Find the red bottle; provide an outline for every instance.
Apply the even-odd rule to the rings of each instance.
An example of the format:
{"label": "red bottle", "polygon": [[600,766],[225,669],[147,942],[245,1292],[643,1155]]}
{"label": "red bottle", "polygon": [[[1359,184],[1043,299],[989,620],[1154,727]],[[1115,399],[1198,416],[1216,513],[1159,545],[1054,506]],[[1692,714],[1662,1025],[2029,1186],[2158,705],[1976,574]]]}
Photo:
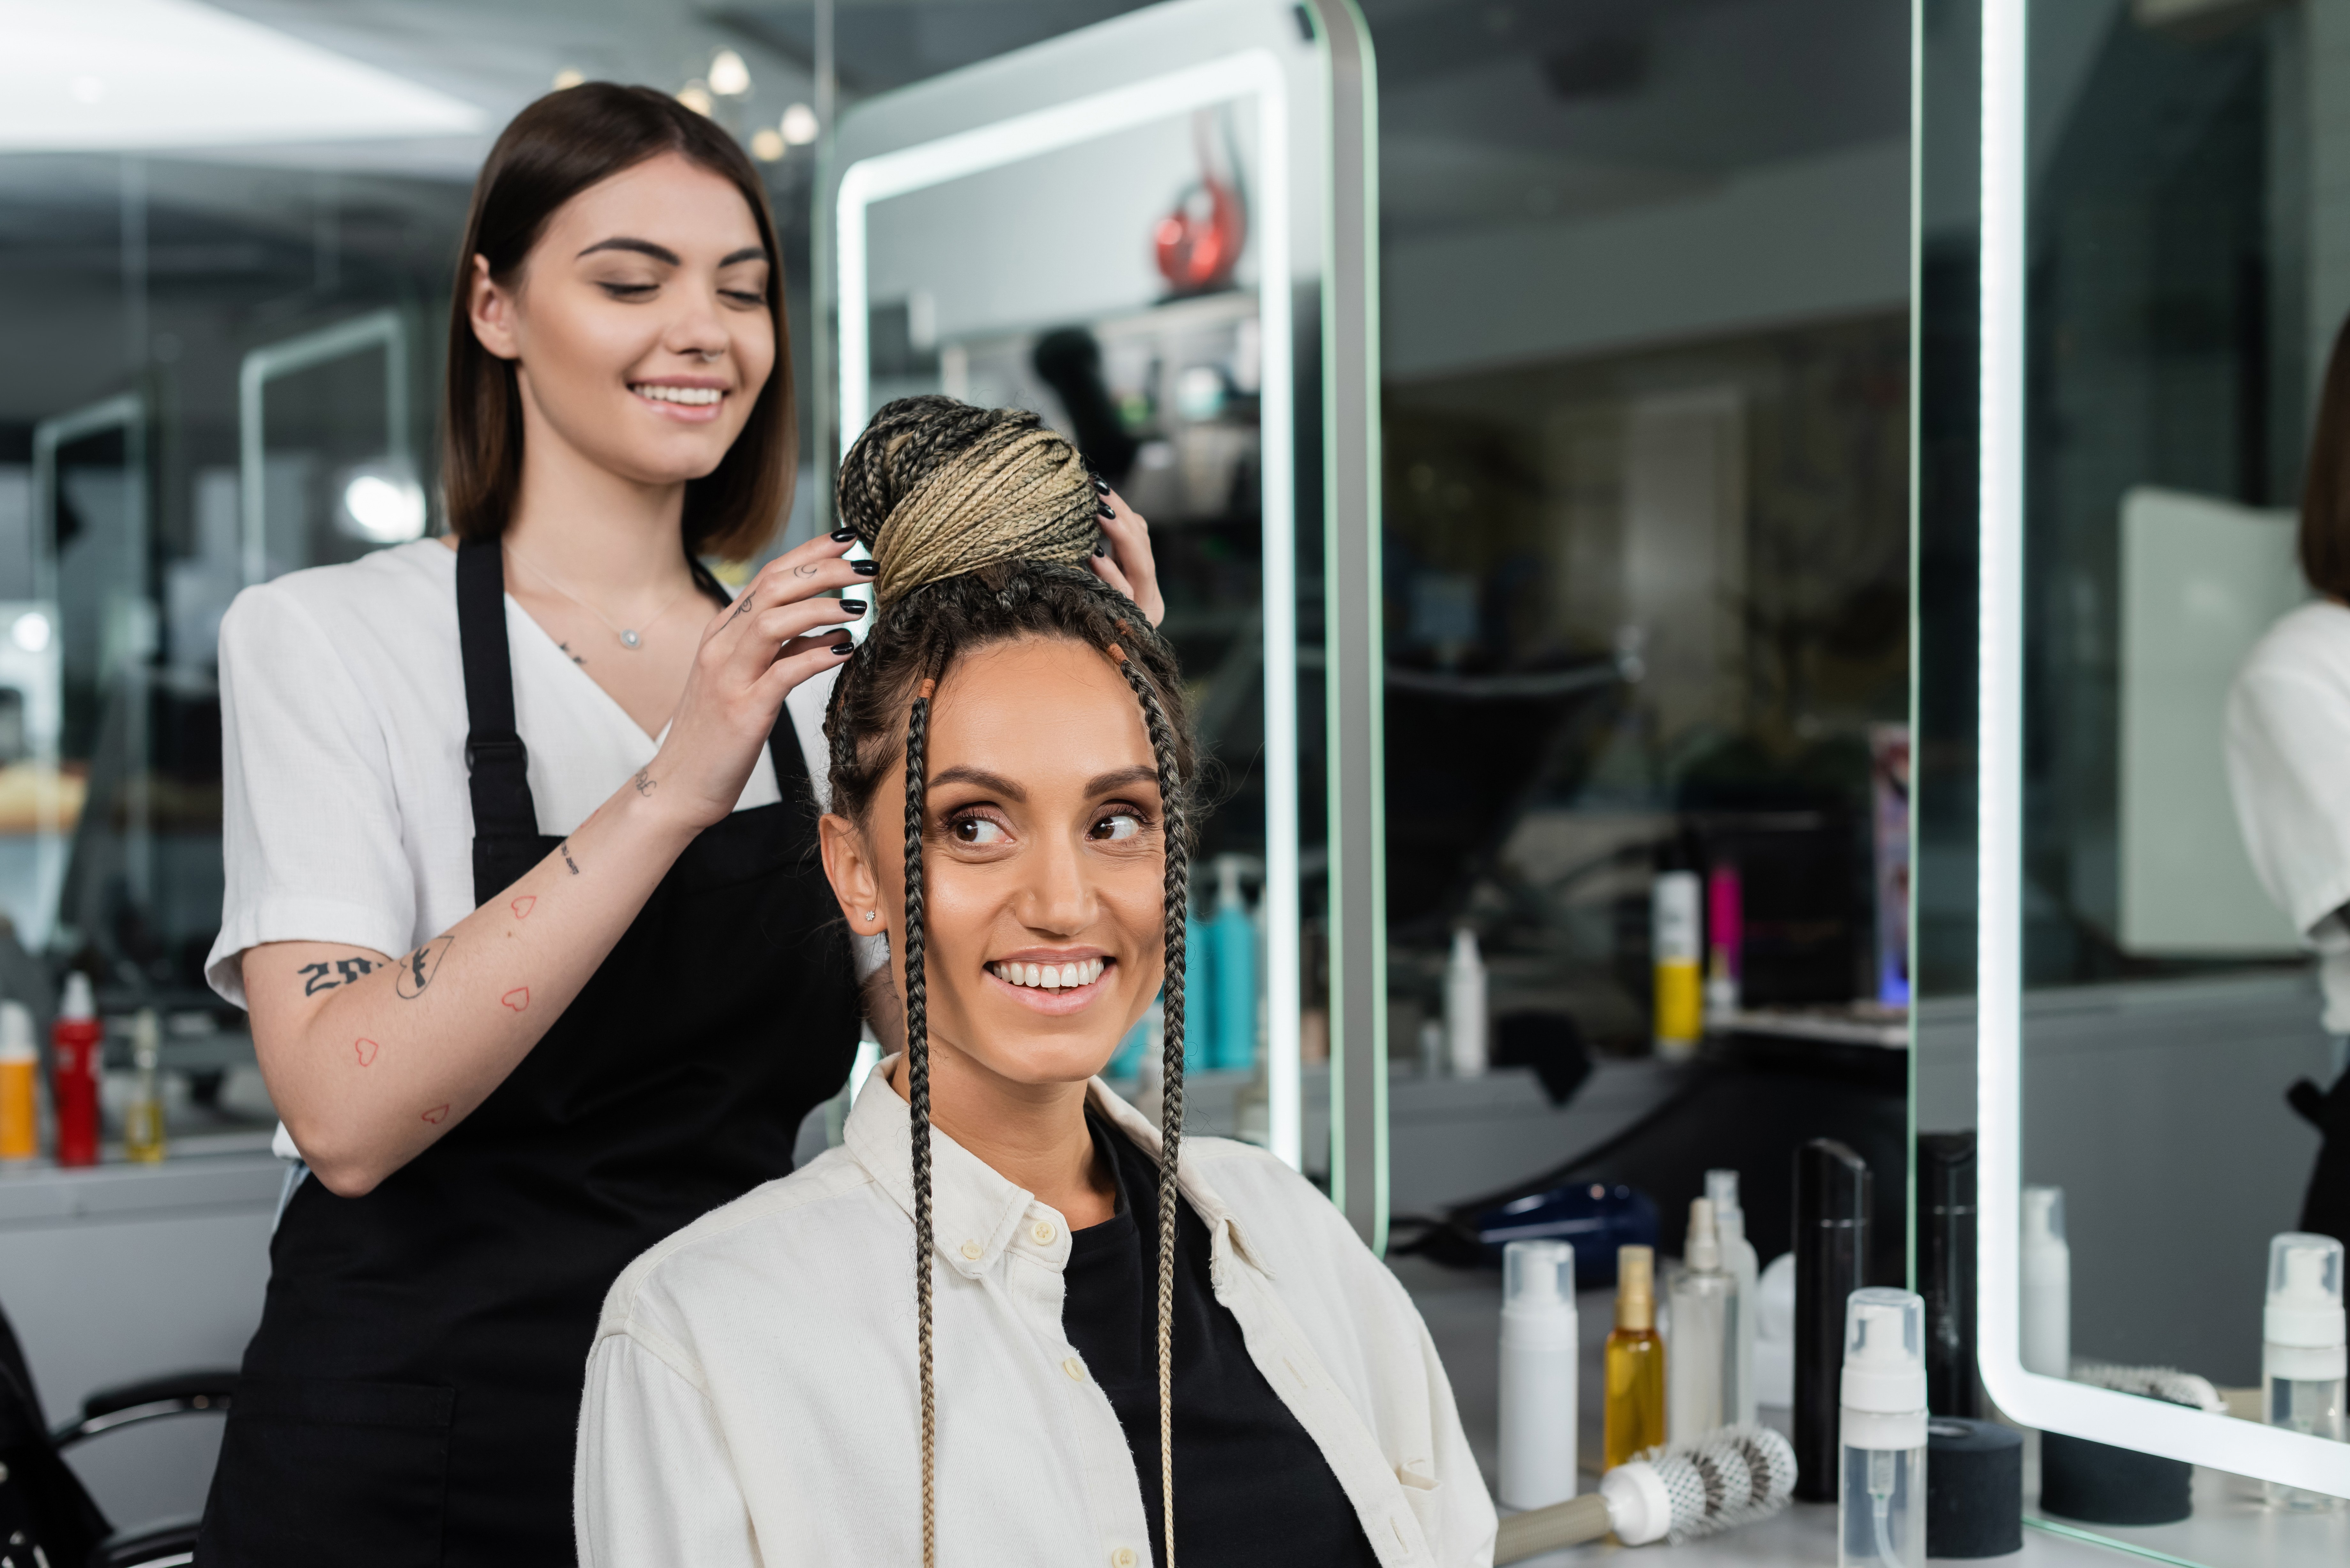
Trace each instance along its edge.
{"label": "red bottle", "polygon": [[54,1101],[57,1122],[57,1161],[61,1167],[88,1166],[98,1164],[100,1123],[99,1098],[103,1029],[97,1016],[88,976],[75,971],[68,975],[64,1001],[53,1027]]}

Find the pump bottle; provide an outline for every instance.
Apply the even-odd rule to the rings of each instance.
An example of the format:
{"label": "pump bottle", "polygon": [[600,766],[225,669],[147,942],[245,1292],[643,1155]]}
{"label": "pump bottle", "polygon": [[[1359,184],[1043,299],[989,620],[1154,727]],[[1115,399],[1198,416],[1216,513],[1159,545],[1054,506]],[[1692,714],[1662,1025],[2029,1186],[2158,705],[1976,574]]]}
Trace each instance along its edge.
{"label": "pump bottle", "polygon": [[97,1017],[89,977],[78,970],[68,974],[60,1011],[52,1030],[53,1094],[57,1126],[56,1157],[62,1167],[94,1166],[99,1159],[100,1064],[102,1027]]}
{"label": "pump bottle", "polygon": [[2021,1193],[2022,1232],[2020,1249],[2020,1359],[2027,1371],[2057,1377],[2069,1376],[2069,1248],[2066,1239],[2063,1189],[2054,1187],[2026,1186]]}
{"label": "pump bottle", "polygon": [[1555,1240],[1526,1240],[1509,1242],[1504,1251],[1504,1294],[1501,1323],[1499,1408],[1499,1499],[1503,1506],[1523,1511],[1571,1500],[1576,1492],[1578,1324],[1575,1300],[1573,1249]]}
{"label": "pump bottle", "polygon": [[1692,1199],[1683,1270],[1670,1290],[1672,1339],[1668,1365],[1668,1429],[1675,1442],[1689,1441],[1731,1423],[1740,1373],[1737,1353],[1740,1303],[1734,1277],[1723,1268],[1712,1205],[1707,1198]]}
{"label": "pump bottle", "polygon": [[1604,1469],[1611,1469],[1666,1439],[1665,1345],[1656,1329],[1652,1249],[1628,1244],[1618,1249],[1618,1286],[1614,1327],[1606,1343],[1604,1357],[1605,1384],[1603,1414]]}
{"label": "pump bottle", "polygon": [[31,1013],[20,1002],[0,1002],[0,1161],[18,1162],[35,1158],[39,1152],[37,1083],[39,1060],[34,1044]]}
{"label": "pump bottle", "polygon": [[1908,1291],[1866,1287],[1849,1295],[1840,1387],[1838,1532],[1838,1568],[1924,1568],[1926,1530],[1928,1423],[1922,1298]]}
{"label": "pump bottle", "polygon": [[1487,992],[1486,973],[1474,930],[1465,926],[1456,929],[1445,975],[1445,1023],[1451,1072],[1458,1077],[1482,1076],[1487,1067]]}
{"label": "pump bottle", "polygon": [[[2312,1233],[2284,1233],[2272,1237],[2263,1325],[2262,1412],[2267,1424],[2337,1441],[2345,1440],[2345,1334],[2343,1242],[2332,1237]],[[2342,1507],[2341,1499],[2269,1482],[2266,1494],[2272,1506],[2301,1511],[2332,1511]]]}
{"label": "pump bottle", "polygon": [[1736,1286],[1737,1309],[1731,1337],[1738,1375],[1730,1402],[1731,1424],[1752,1425],[1756,1418],[1755,1356],[1759,1320],[1759,1258],[1745,1236],[1738,1171],[1719,1168],[1706,1172],[1706,1196],[1711,1203],[1725,1271],[1730,1273]]}

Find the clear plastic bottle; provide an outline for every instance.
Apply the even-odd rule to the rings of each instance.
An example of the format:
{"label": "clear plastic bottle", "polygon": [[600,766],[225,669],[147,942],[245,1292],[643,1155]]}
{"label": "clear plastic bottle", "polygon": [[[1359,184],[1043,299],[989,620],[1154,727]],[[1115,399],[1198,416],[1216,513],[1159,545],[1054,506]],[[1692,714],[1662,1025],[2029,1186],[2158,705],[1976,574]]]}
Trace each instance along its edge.
{"label": "clear plastic bottle", "polygon": [[[2345,1326],[2344,1302],[2344,1246],[2334,1237],[2310,1233],[2284,1233],[2272,1237],[2263,1324],[2263,1417],[2267,1424],[2337,1441],[2345,1441]],[[2300,1511],[2333,1511],[2344,1506],[2341,1499],[2270,1482],[2265,1490],[2271,1505]]]}
{"label": "clear plastic bottle", "polygon": [[2063,1189],[2054,1187],[2026,1186],[2021,1193],[2021,1247],[2020,1357],[2026,1371],[2056,1377],[2069,1376],[2069,1256]]}
{"label": "clear plastic bottle", "polygon": [[1840,1398],[1839,1568],[1921,1568],[1925,1561],[1927,1422],[1923,1299],[1911,1292],[1865,1287],[1849,1295]]}
{"label": "clear plastic bottle", "polygon": [[1735,1278],[1724,1269],[1711,1202],[1701,1197],[1692,1201],[1682,1271],[1669,1291],[1671,1334],[1668,1368],[1668,1430],[1673,1442],[1686,1442],[1731,1423],[1740,1377],[1737,1355],[1739,1304]]}
{"label": "clear plastic bottle", "polygon": [[1737,1289],[1737,1312],[1733,1339],[1739,1378],[1731,1403],[1733,1424],[1753,1425],[1758,1403],[1755,1377],[1759,1322],[1759,1257],[1744,1232],[1738,1171],[1719,1168],[1706,1172],[1706,1196],[1713,1206],[1715,1225],[1720,1240],[1724,1269],[1731,1275]]}
{"label": "clear plastic bottle", "polygon": [[1510,1241],[1504,1249],[1504,1293],[1500,1334],[1499,1442],[1499,1501],[1514,1511],[1544,1508],[1573,1498],[1577,1488],[1577,1394],[1578,1323],[1575,1299],[1574,1253],[1569,1244],[1551,1239]]}
{"label": "clear plastic bottle", "polygon": [[1612,1469],[1666,1439],[1665,1345],[1656,1328],[1653,1251],[1648,1246],[1628,1245],[1618,1248],[1617,1285],[1614,1328],[1606,1343],[1604,1356],[1604,1469]]}

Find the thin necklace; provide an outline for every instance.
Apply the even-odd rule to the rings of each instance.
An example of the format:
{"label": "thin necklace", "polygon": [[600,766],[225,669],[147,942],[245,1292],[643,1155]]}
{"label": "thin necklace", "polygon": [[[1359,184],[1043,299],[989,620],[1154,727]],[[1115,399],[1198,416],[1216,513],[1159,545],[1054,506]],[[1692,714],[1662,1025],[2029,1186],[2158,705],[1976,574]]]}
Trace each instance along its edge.
{"label": "thin necklace", "polygon": [[[624,648],[633,651],[641,649],[643,639],[639,629],[619,625],[563,586],[535,563],[524,556],[508,542],[504,548],[545,583],[573,603],[594,616],[612,631]],[[689,575],[689,582],[643,624],[650,626],[658,623],[694,586]]]}

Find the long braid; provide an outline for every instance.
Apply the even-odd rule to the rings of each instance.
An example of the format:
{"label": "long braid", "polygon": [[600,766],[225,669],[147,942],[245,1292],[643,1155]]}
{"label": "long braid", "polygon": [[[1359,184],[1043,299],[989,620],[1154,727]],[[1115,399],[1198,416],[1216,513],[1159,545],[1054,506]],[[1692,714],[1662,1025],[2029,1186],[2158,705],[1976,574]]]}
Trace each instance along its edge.
{"label": "long braid", "polygon": [[924,969],[923,840],[926,817],[927,722],[936,681],[926,676],[910,708],[906,728],[904,831],[905,900],[903,954],[914,1214],[921,1442],[920,1464],[923,1568],[936,1568],[936,1421],[932,1310],[933,1242],[930,1082]]}
{"label": "long braid", "polygon": [[[1161,783],[1165,868],[1164,892],[1163,1075],[1159,1210],[1157,1346],[1159,1397],[1164,1568],[1175,1568],[1175,1528],[1171,1427],[1173,1283],[1180,1206],[1179,1162],[1184,1109],[1185,1005],[1190,824],[1188,800],[1178,768],[1175,739],[1151,683],[1115,642],[1107,648],[1139,701]],[[1121,633],[1131,633],[1126,621],[1115,624]]]}

